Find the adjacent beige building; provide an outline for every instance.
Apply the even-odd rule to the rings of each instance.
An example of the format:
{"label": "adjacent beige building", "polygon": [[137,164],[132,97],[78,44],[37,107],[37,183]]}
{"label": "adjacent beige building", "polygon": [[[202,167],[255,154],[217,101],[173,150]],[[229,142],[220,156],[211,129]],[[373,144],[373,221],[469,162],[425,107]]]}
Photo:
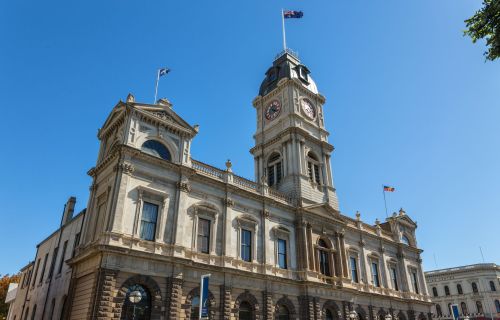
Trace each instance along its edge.
{"label": "adjacent beige building", "polygon": [[477,319],[500,319],[500,266],[492,263],[486,264],[486,263],[444,269],[426,272],[425,274],[427,285],[432,296],[433,306],[433,317],[441,319],[451,319],[450,304],[458,304],[461,317],[466,317]]}
{"label": "adjacent beige building", "polygon": [[[101,143],[96,165],[87,172],[93,179],[86,213],[76,217],[68,224],[75,230],[83,223],[75,254],[65,256],[65,262],[59,284],[45,294],[36,292],[44,289],[49,278],[41,276],[39,265],[51,260],[54,248],[61,248],[61,244],[41,245],[34,263],[26,267],[25,273],[33,273],[29,287],[19,292],[14,304],[16,319],[197,319],[200,275],[211,273],[209,299],[210,319],[345,319],[380,320],[388,314],[400,320],[431,319],[431,305],[422,269],[421,251],[418,247],[415,232],[417,225],[403,210],[382,222],[371,224],[362,221],[360,213],[350,217],[340,212],[330,159],[334,148],[329,142],[324,120],[324,99],[307,69],[291,51],[285,51],[274,60],[253,103],[256,113],[255,145],[250,151],[255,160],[255,180],[246,179],[233,172],[230,160],[220,169],[191,158],[191,146],[200,128],[189,124],[176,113],[171,103],[164,99],[155,104],[139,103],[130,95],[114,107],[97,135]],[[138,303],[132,303],[131,292],[142,297]]]}

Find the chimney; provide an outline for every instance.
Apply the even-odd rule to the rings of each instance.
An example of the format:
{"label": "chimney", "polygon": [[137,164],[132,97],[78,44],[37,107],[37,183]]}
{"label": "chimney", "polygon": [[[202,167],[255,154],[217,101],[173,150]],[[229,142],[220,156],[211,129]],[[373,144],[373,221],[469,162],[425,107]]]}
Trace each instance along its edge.
{"label": "chimney", "polygon": [[64,207],[64,211],[62,220],[61,225],[62,226],[67,224],[72,219],[76,202],[76,197],[72,196],[67,201]]}

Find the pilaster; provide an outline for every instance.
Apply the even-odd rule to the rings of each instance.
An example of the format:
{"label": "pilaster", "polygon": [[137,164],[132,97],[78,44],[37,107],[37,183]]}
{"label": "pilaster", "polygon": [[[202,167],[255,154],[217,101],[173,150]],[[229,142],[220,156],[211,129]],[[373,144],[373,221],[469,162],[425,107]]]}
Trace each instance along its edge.
{"label": "pilaster", "polygon": [[231,287],[230,287],[226,285],[221,285],[220,288],[220,319],[223,320],[230,320],[231,318]]}
{"label": "pilaster", "polygon": [[272,320],[273,318],[273,304],[272,293],[271,293],[267,290],[263,292],[263,306],[262,310],[263,320]]}
{"label": "pilaster", "polygon": [[92,319],[106,320],[107,319],[118,319],[121,311],[121,305],[117,305],[115,308],[113,292],[116,286],[116,278],[118,271],[109,269],[101,268],[98,275],[98,280],[96,293],[95,297],[95,301]]}
{"label": "pilaster", "polygon": [[182,279],[173,277],[169,277],[167,280],[167,297],[166,301],[167,319],[179,319],[181,315],[181,310],[182,288],[182,283],[183,283]]}

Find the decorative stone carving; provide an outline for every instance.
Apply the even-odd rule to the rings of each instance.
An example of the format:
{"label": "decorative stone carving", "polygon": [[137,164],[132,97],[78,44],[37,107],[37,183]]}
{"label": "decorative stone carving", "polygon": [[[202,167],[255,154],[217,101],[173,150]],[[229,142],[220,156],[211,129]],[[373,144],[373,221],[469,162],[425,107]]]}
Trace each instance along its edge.
{"label": "decorative stone carving", "polygon": [[191,187],[189,183],[187,182],[177,182],[177,187],[180,191],[188,193],[191,191]]}
{"label": "decorative stone carving", "polygon": [[236,204],[235,203],[231,198],[225,198],[227,199],[223,199],[223,204],[227,206],[228,207],[232,207]]}

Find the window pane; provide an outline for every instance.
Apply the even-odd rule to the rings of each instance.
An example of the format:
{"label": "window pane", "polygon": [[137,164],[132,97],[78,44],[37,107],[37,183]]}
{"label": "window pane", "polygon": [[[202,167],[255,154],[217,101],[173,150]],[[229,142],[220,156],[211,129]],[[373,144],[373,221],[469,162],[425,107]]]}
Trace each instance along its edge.
{"label": "window pane", "polygon": [[210,220],[199,218],[198,221],[198,237],[197,241],[198,251],[204,253],[209,253],[210,241]]}
{"label": "window pane", "polygon": [[312,163],[310,162],[308,162],[308,175],[311,181],[313,180],[313,174]]}
{"label": "window pane", "polygon": [[350,257],[350,263],[351,269],[352,281],[356,283],[360,282],[359,281],[358,277],[357,264],[356,258],[352,257]]}
{"label": "window pane", "polygon": [[393,286],[393,289],[397,291],[399,290],[398,286],[397,277],[397,273],[395,268],[391,268],[391,278]]}
{"label": "window pane", "polygon": [[282,167],[281,162],[278,162],[276,165],[276,182],[279,183],[281,182],[282,174],[281,169],[282,171]]}
{"label": "window pane", "polygon": [[274,184],[274,166],[269,166],[268,169],[268,184],[269,186],[273,186]]}
{"label": "window pane", "polygon": [[250,231],[243,229],[241,231],[241,258],[245,261],[251,261],[251,231]]}
{"label": "window pane", "polygon": [[280,239],[278,239],[278,263],[280,268],[285,269],[287,268],[287,264],[286,249],[286,240]]}
{"label": "window pane", "polygon": [[314,165],[314,169],[315,179],[316,183],[320,184],[320,176],[319,167],[318,165]]}
{"label": "window pane", "polygon": [[144,202],[141,220],[140,233],[140,238],[146,240],[150,241],[154,240],[155,236],[156,229],[156,225],[158,210],[158,206],[154,204],[148,202]]}
{"label": "window pane", "polygon": [[378,267],[377,263],[372,263],[372,277],[373,285],[377,287],[381,286],[380,285],[378,271]]}

